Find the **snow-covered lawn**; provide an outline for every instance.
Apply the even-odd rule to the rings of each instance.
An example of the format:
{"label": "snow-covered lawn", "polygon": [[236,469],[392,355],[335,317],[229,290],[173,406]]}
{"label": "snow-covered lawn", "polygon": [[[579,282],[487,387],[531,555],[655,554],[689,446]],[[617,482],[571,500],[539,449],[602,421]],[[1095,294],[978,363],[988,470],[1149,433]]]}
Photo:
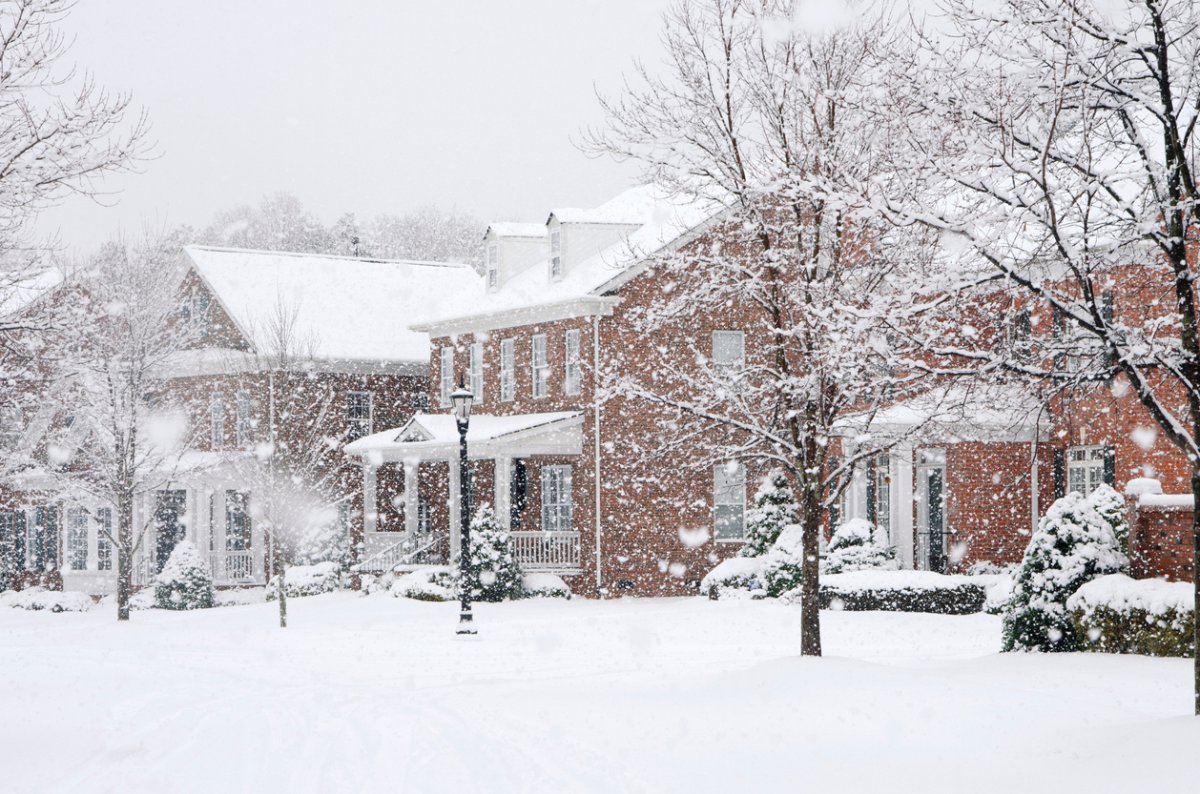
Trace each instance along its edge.
{"label": "snow-covered lawn", "polygon": [[1091,655],[999,655],[999,618],[983,615],[952,617],[890,613],[824,613],[826,659],[799,659],[799,608],[767,602],[701,600],[539,601],[477,607],[478,639],[455,637],[456,605],[338,593],[288,601],[293,626],[274,628],[274,603],[184,613],[136,612],[128,625],[117,626],[110,609],[54,614],[0,608],[0,788],[7,791],[72,792],[130,791],[395,792],[1094,791],[1188,790],[1200,744],[1200,720],[1190,717],[1190,660]]}

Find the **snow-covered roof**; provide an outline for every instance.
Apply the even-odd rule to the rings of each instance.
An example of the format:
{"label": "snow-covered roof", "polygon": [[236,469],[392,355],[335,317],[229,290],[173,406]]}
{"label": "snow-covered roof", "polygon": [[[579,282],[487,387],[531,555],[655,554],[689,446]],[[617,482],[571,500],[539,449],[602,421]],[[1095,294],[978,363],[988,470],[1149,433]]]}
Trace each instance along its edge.
{"label": "snow-covered roof", "polygon": [[[405,425],[366,436],[348,444],[344,449],[347,454],[368,456],[385,455],[389,459],[402,459],[408,456],[424,459],[441,456],[458,448],[459,436],[456,420],[448,412],[436,414],[424,413],[414,415]],[[564,431],[573,431],[572,436],[577,435],[582,413],[577,411],[507,415],[474,414],[470,419],[467,440],[472,456],[486,456],[496,444],[515,440],[535,434],[541,436],[553,436]]]}
{"label": "snow-covered roof", "polygon": [[386,260],[195,246],[187,246],[185,252],[198,273],[245,336],[260,353],[269,350],[269,330],[281,307],[295,314],[297,337],[313,347],[317,359],[357,362],[428,362],[428,338],[408,328],[427,315],[443,313],[451,306],[460,305],[461,295],[480,280],[471,267],[454,263]]}
{"label": "snow-covered roof", "polygon": [[0,290],[0,318],[21,312],[39,298],[63,284],[65,279],[63,272],[56,268],[49,268],[39,273],[30,275],[19,275],[15,277],[0,275],[0,283],[4,284]]}
{"label": "snow-covered roof", "polygon": [[[1024,441],[1037,439],[1040,418],[1044,402],[1037,394],[1018,384],[989,385],[973,384],[936,387],[912,398],[895,403],[880,410],[873,416],[870,426],[872,433],[900,434],[918,429],[923,439],[953,441]],[[852,418],[842,423],[843,430],[857,430],[861,422]]]}
{"label": "snow-covered roof", "polygon": [[456,325],[469,325],[472,318],[526,311],[533,315],[539,307],[601,295],[610,282],[647,257],[685,237],[688,233],[724,211],[724,206],[710,200],[671,196],[652,186],[640,186],[629,190],[594,210],[556,210],[554,216],[562,220],[561,212],[574,223],[619,223],[635,226],[617,242],[582,261],[570,265],[559,280],[550,280],[547,260],[526,268],[507,279],[499,289],[489,293],[482,277],[461,298],[456,309],[440,315],[432,313],[417,328],[434,332]]}
{"label": "snow-covered roof", "polygon": [[490,233],[498,237],[517,237],[542,238],[547,236],[547,229],[544,223],[493,222],[488,227],[485,234]]}

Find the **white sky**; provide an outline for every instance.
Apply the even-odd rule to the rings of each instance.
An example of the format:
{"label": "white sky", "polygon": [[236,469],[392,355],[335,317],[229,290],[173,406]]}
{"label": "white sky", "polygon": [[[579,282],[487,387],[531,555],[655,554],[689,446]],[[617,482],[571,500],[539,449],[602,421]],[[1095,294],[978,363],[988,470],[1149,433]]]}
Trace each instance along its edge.
{"label": "white sky", "polygon": [[182,223],[204,226],[215,212],[278,191],[290,191],[326,222],[352,210],[363,220],[379,213],[400,213],[426,203],[457,207],[487,220],[542,220],[550,207],[595,205],[637,180],[635,167],[584,156],[572,143],[584,126],[602,121],[593,88],[617,90],[636,57],[659,61],[659,15],[669,0],[343,0],[337,3],[295,0],[81,0],[66,24],[76,41],[69,57],[109,89],[129,92],[149,111],[159,158],[143,164],[142,172],[113,180],[115,207],[75,198],[43,216],[40,228],[80,252],[121,232]]}

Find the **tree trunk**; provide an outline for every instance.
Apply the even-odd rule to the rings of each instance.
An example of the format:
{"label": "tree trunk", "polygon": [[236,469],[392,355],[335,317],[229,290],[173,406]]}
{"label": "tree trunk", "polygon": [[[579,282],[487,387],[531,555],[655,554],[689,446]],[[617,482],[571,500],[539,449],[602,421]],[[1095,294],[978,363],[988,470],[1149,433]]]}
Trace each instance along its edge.
{"label": "tree trunk", "polygon": [[819,534],[821,530],[823,512],[819,484],[805,482],[802,505],[802,559],[801,608],[801,655],[806,656],[821,656],[819,569]]}
{"label": "tree trunk", "polygon": [[287,628],[287,612],[285,580],[286,566],[282,555],[277,548],[274,555],[275,557],[275,566],[277,570],[278,592],[279,616],[280,628]]}
{"label": "tree trunk", "polygon": [[132,497],[127,493],[118,497],[117,522],[117,568],[118,572],[117,591],[117,601],[118,621],[128,621],[130,616],[130,601],[132,593],[133,535]]}

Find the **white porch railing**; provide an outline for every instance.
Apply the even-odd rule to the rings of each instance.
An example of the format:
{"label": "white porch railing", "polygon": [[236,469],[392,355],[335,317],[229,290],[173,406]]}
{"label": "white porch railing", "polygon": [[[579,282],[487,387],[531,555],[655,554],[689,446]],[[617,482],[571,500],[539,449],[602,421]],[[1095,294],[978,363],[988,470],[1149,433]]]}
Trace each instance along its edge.
{"label": "white porch railing", "polygon": [[357,572],[378,574],[389,572],[399,565],[442,562],[436,551],[439,542],[433,535],[409,536],[397,532],[378,535],[368,534],[364,537],[362,561],[353,567]]}
{"label": "white porch railing", "polygon": [[243,582],[254,582],[253,559],[253,551],[221,551],[209,553],[209,560],[210,568],[214,582],[222,583]]}
{"label": "white porch railing", "polygon": [[577,573],[581,570],[580,559],[580,533],[573,531],[545,532],[541,531],[512,531],[511,535],[514,548],[514,555],[520,566],[526,570],[561,573]]}

